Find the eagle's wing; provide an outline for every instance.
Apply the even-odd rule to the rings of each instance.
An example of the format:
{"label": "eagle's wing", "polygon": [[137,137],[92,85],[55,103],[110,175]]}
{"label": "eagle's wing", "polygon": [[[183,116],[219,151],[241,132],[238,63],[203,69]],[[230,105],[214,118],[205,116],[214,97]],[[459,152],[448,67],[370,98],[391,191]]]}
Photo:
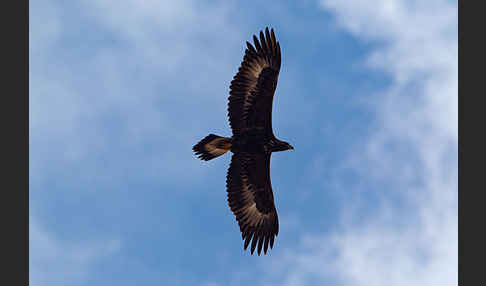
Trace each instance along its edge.
{"label": "eagle's wing", "polygon": [[244,249],[246,250],[251,240],[251,255],[258,245],[257,251],[259,256],[263,247],[265,255],[269,246],[273,247],[274,239],[278,232],[278,218],[275,206],[274,201],[270,178],[270,159],[271,153],[252,154],[243,152],[233,154],[227,176],[227,188],[229,205],[237,220],[244,240]]}
{"label": "eagle's wing", "polygon": [[260,30],[260,42],[255,35],[253,37],[255,48],[248,41],[244,57],[237,73],[231,83],[228,107],[228,115],[233,134],[237,136],[248,131],[254,131],[264,134],[273,134],[272,127],[272,106],[273,98],[277,83],[281,62],[281,54],[279,42],[275,38],[273,28],[270,33],[266,27],[265,34]]}

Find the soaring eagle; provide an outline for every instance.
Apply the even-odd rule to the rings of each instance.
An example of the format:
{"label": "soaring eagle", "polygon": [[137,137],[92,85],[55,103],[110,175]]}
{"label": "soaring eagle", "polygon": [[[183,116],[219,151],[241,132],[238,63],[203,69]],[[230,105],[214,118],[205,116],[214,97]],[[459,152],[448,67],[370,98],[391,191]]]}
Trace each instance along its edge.
{"label": "soaring eagle", "polygon": [[279,140],[274,136],[272,128],[272,103],[277,84],[281,63],[281,52],[279,43],[276,39],[273,29],[269,32],[268,26],[264,33],[260,30],[259,37],[253,36],[254,46],[246,41],[247,48],[241,66],[231,82],[230,87],[228,109],[229,120],[233,136],[228,138],[210,134],[193,146],[193,150],[200,159],[207,161],[222,155],[229,151],[233,153],[226,180],[229,207],[235,216],[238,222],[244,243],[244,251],[251,244],[252,256],[256,247],[259,256],[263,247],[264,254],[267,253],[268,245],[272,248],[279,229],[277,212],[275,206],[270,177],[270,160],[272,152],[285,151],[293,148],[289,143]]}

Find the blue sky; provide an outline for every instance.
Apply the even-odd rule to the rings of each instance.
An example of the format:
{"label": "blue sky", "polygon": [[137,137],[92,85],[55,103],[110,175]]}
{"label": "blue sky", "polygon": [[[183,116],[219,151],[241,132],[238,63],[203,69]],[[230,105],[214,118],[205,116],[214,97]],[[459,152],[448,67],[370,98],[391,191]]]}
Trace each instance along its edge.
{"label": "blue sky", "polygon": [[[248,285],[419,285],[457,285],[457,2],[443,0],[426,1],[382,0],[270,2],[252,1],[160,1],[110,0],[56,1],[43,0],[30,2],[30,285]],[[226,201],[225,183],[230,154],[209,162],[200,161],[192,154],[191,147],[209,133],[230,136],[226,110],[229,84],[241,63],[246,41],[266,26],[273,27],[282,47],[283,61],[274,103],[273,124],[276,136],[293,144],[295,150],[272,155],[271,176],[281,228],[274,247],[267,256],[251,256],[243,250],[240,232]]]}

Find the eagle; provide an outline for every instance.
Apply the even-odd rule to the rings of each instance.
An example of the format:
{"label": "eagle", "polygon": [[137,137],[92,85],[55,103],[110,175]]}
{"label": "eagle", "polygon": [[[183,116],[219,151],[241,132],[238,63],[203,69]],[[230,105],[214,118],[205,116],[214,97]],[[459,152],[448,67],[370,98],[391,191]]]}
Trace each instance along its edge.
{"label": "eagle", "polygon": [[281,65],[281,54],[280,45],[275,36],[274,30],[266,27],[264,32],[260,30],[259,37],[253,35],[254,46],[247,41],[245,53],[238,71],[231,82],[229,89],[228,115],[232,134],[231,138],[210,134],[194,145],[192,149],[197,157],[207,162],[230,151],[233,153],[226,180],[227,198],[229,206],[237,221],[244,241],[244,251],[251,244],[251,256],[256,249],[259,256],[263,247],[263,253],[267,254],[268,246],[273,249],[274,239],[278,234],[279,226],[270,177],[270,159],[273,152],[295,149],[288,143],[275,138],[272,127],[272,105]]}

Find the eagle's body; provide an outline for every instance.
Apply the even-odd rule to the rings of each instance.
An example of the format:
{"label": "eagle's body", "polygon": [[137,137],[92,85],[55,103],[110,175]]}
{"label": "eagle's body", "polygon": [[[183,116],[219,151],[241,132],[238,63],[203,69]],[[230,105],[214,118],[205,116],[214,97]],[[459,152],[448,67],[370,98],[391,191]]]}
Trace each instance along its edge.
{"label": "eagle's body", "polygon": [[192,148],[200,158],[207,161],[231,151],[233,154],[227,176],[227,188],[229,205],[237,220],[245,242],[244,249],[251,243],[251,255],[256,247],[259,256],[263,247],[265,255],[269,246],[273,247],[274,239],[278,232],[278,218],[275,206],[270,178],[270,159],[272,152],[284,151],[293,148],[290,144],[279,140],[274,136],[272,126],[272,105],[281,63],[281,54],[279,42],[275,38],[274,31],[266,28],[265,33],[260,32],[260,40],[253,35],[255,48],[248,41],[243,61],[238,71],[231,83],[228,110],[229,119],[233,134],[231,138],[221,137],[211,133]]}

